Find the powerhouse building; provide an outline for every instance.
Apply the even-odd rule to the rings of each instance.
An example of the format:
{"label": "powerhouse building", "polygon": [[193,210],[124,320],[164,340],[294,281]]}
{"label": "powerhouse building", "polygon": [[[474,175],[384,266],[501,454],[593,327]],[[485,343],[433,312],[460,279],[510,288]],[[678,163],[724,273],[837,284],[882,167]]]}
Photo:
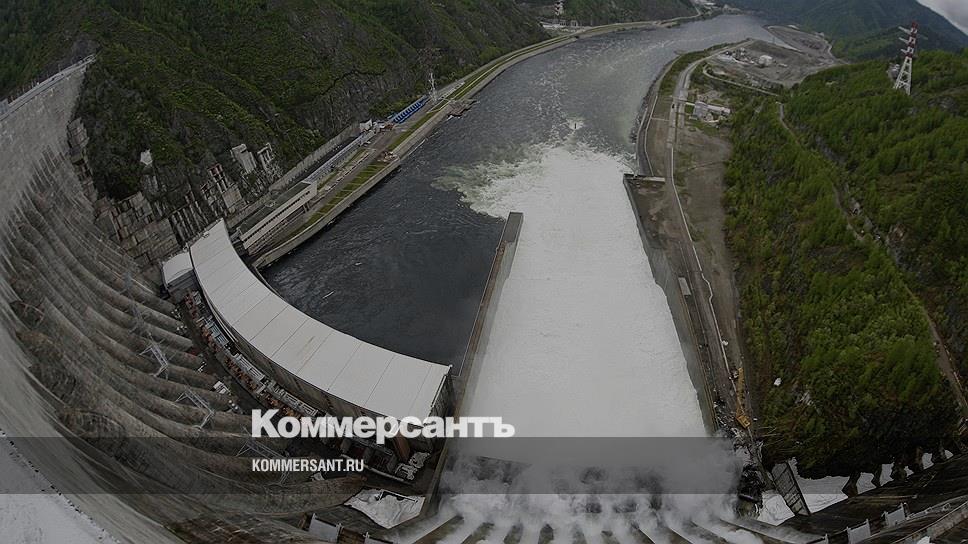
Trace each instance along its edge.
{"label": "powerhouse building", "polygon": [[[233,244],[224,221],[220,221],[210,228],[191,245],[189,254],[197,285],[220,328],[253,365],[287,392],[324,414],[340,417],[378,416],[407,417],[444,416],[447,408],[449,367],[394,352],[362,341],[313,319],[279,297],[243,262]],[[433,446],[420,438],[408,440],[398,436],[391,446],[398,461],[405,462],[414,449],[428,451]]]}

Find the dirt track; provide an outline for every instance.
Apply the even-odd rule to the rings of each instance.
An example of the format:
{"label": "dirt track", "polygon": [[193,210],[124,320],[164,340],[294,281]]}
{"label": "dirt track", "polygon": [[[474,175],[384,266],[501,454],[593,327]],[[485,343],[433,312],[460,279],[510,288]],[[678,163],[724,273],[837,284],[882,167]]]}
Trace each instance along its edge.
{"label": "dirt track", "polygon": [[[639,219],[648,240],[661,249],[672,271],[687,282],[690,294],[682,297],[689,314],[690,333],[695,340],[707,396],[715,403],[718,426],[729,429],[750,423],[756,411],[744,385],[744,357],[738,293],[734,276],[736,266],[725,241],[725,211],[722,204],[726,164],[731,154],[728,129],[693,118],[686,114],[693,101],[701,99],[725,103],[729,89],[744,88],[752,92],[773,85],[787,86],[837,61],[829,54],[829,45],[817,36],[782,27],[772,27],[771,32],[792,46],[751,41],[729,48],[731,56],[749,59],[749,55],[772,54],[777,60],[776,66],[764,68],[752,62],[724,57],[734,65],[721,73],[731,81],[717,81],[705,76],[701,84],[693,85],[692,81],[709,66],[720,66],[723,62],[725,48],[691,65],[676,76],[677,84],[671,96],[656,96],[660,83],[656,83],[646,100],[648,107],[638,135],[638,152],[641,177],[631,183],[632,194],[640,215]],[[748,375],[750,379],[765,378]]]}

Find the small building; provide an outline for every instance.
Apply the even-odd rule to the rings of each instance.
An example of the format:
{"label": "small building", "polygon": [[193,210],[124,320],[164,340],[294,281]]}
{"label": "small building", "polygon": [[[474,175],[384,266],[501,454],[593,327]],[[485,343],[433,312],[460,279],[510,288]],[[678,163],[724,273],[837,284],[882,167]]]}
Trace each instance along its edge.
{"label": "small building", "polygon": [[765,54],[758,57],[757,62],[758,67],[768,67],[774,65],[774,57]]}
{"label": "small building", "polygon": [[256,167],[255,159],[251,151],[248,150],[246,144],[243,143],[237,146],[236,146],[231,149],[231,155],[240,166],[243,174],[250,174]]}
{"label": "small building", "polygon": [[700,120],[705,119],[709,112],[709,106],[704,102],[700,101],[696,101],[694,106],[693,113],[693,117]]}
{"label": "small building", "polygon": [[694,105],[692,117],[698,120],[708,122],[716,122],[720,119],[731,115],[731,110],[726,107],[706,103],[706,102],[697,100]]}
{"label": "small building", "polygon": [[180,300],[186,296],[191,290],[195,289],[197,284],[195,278],[191,257],[188,251],[184,251],[173,256],[162,264],[162,277],[166,289],[174,300]]}
{"label": "small building", "polygon": [[258,154],[259,160],[263,168],[268,171],[271,167],[274,162],[275,157],[274,152],[270,143],[266,143],[265,146],[258,150]]}

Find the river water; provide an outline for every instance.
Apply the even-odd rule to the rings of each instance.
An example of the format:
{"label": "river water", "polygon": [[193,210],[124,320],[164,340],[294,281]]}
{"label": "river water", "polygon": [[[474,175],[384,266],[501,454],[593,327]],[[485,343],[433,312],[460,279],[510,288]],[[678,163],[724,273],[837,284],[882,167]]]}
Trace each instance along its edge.
{"label": "river water", "polygon": [[475,97],[479,101],[464,117],[444,122],[389,179],[321,234],[264,272],[267,281],[287,300],[319,320],[371,343],[442,364],[460,363],[502,225],[508,211],[524,212],[524,225],[514,264],[497,308],[495,325],[481,360],[481,376],[465,407],[474,415],[503,415],[524,436],[703,436],[701,414],[664,295],[652,277],[622,181],[622,173],[635,170],[634,145],[630,138],[646,92],[664,65],[680,54],[750,37],[771,39],[758,20],[744,16],[724,16],[671,29],[623,32],[582,40],[513,66]]}

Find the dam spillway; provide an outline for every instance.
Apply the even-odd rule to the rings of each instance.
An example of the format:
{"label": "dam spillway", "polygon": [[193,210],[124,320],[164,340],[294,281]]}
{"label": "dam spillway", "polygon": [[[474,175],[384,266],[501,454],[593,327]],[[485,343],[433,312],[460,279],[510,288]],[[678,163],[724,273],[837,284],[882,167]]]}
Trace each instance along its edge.
{"label": "dam spillway", "polygon": [[[502,219],[511,210],[525,213],[515,264],[498,304],[494,330],[479,359],[481,378],[465,403],[480,415],[497,410],[527,435],[560,435],[567,429],[577,434],[704,435],[693,390],[666,304],[650,273],[620,179],[634,161],[630,137],[644,95],[664,65],[680,52],[767,34],[753,18],[723,17],[675,28],[588,38],[516,65],[476,96],[478,103],[461,117],[444,123],[402,164],[396,173],[317,238],[262,273],[281,295],[308,313],[344,331],[399,352],[452,364],[460,360]],[[621,410],[622,403],[632,403],[635,409]]]}
{"label": "dam spillway", "polygon": [[[695,389],[687,371],[664,295],[652,277],[621,179],[635,161],[630,138],[643,97],[663,66],[680,52],[767,34],[754,19],[730,17],[651,32],[631,32],[587,39],[516,65],[476,96],[478,103],[461,117],[442,124],[391,177],[316,238],[262,273],[273,288],[303,311],[335,327],[400,352],[453,364],[461,353],[472,322],[491,251],[501,231],[501,219],[511,210],[525,213],[514,261],[496,306],[494,323],[474,365],[479,375],[465,393],[464,414],[502,416],[524,436],[578,437],[705,435]],[[570,535],[568,516],[579,516],[584,499],[541,500],[551,488],[502,494],[500,482],[477,481],[476,467],[449,472],[468,493],[445,501],[442,510],[460,514],[464,522],[448,536],[416,535],[416,540],[457,542],[473,536],[481,524],[494,523],[498,540],[520,521],[524,540],[535,541],[545,522],[556,522],[555,535]],[[655,514],[649,499],[629,499],[643,520]],[[694,507],[712,511],[724,506],[719,502]],[[620,500],[601,508],[623,507]]]}
{"label": "dam spillway", "polygon": [[[158,286],[93,222],[86,184],[74,162],[82,155],[66,136],[83,71],[79,70],[3,118],[5,188],[12,197],[4,202],[4,272],[5,364],[11,379],[4,382],[4,429],[12,436],[115,432],[150,440],[151,448],[135,442],[107,454],[96,446],[78,451],[66,443],[47,451],[22,439],[21,449],[66,492],[76,494],[78,504],[117,535],[137,541],[164,541],[170,536],[165,527],[192,523],[199,505],[190,492],[208,484],[226,485],[240,493],[231,502],[204,504],[207,512],[250,510],[279,513],[312,508],[312,504],[274,494],[257,499],[246,491],[267,481],[242,469],[246,459],[233,456],[246,441],[239,431],[244,419],[231,408],[241,399],[211,391],[216,377],[200,370],[204,361],[185,351],[192,344],[173,305],[157,296]],[[364,299],[359,316],[370,319],[375,301],[386,316],[371,323],[371,334],[391,336],[388,347],[402,338],[413,346],[427,341],[420,331],[440,331],[439,319],[474,315],[501,219],[473,210],[476,172],[494,178],[491,165],[502,165],[498,152],[511,151],[517,162],[527,161],[527,154],[485,146],[475,148],[476,160],[458,154],[417,192],[389,207],[390,212],[404,208],[421,216],[401,232],[429,243],[417,259],[440,249],[441,217],[452,221],[449,241],[461,249],[446,256],[453,265],[406,281],[410,286],[429,285],[431,289],[449,288],[451,302],[436,297],[437,307],[421,306],[425,290],[390,282],[377,292],[367,289],[342,289]],[[535,121],[537,133],[529,133],[527,124],[511,126],[492,100],[464,114],[461,122],[486,122],[485,128],[446,123],[386,187],[400,186],[427,164],[426,150],[441,153],[448,138],[474,146],[478,135],[510,127],[515,138],[509,143],[541,146],[549,138],[559,142],[573,135],[567,109],[554,101],[560,80],[544,77],[537,80],[542,96],[530,96],[518,107],[546,106],[549,119]],[[623,130],[589,117],[578,133],[596,145],[625,146]],[[355,260],[351,250],[324,263],[348,271],[372,273],[371,259]],[[150,493],[133,493],[126,502],[100,491],[145,491],[171,488],[189,492],[187,500],[166,500]],[[300,498],[300,490],[312,490],[320,507],[329,503],[324,482],[282,487],[285,496]],[[429,346],[464,345],[460,326],[456,325]],[[451,211],[438,214],[419,207],[422,196],[431,200],[442,196]],[[415,335],[379,327],[387,319],[416,324]],[[188,390],[214,410],[208,419],[200,407],[178,402]],[[509,73],[510,85],[524,85],[533,75],[518,67]],[[164,373],[148,351],[151,338],[170,365]],[[135,487],[112,476],[129,469],[136,458]],[[629,89],[624,101],[633,111],[642,91]],[[380,296],[392,292],[408,294],[416,305]],[[567,48],[555,54],[557,63],[569,64],[573,53]],[[361,203],[355,211],[381,204],[379,193]],[[591,40],[584,55],[607,45],[608,40]],[[396,310],[418,309],[414,317],[400,320]],[[391,264],[401,253],[387,250],[382,261]],[[487,92],[510,93],[513,89],[502,84]],[[380,250],[364,237],[357,239],[369,250]],[[636,47],[626,36],[614,47]],[[352,211],[338,228],[353,226]],[[355,235],[381,232],[367,225]],[[416,261],[402,256],[398,263],[405,268]],[[90,473],[90,456],[101,469]],[[619,122],[625,113],[609,118]]]}
{"label": "dam spillway", "polygon": [[[158,287],[92,218],[82,147],[70,122],[84,66],[73,67],[20,101],[0,119],[0,151],[7,199],[0,206],[0,305],[3,382],[0,386],[0,428],[81,509],[121,539],[138,542],[217,541],[227,528],[244,532],[253,541],[314,541],[288,523],[312,510],[333,515],[362,484],[358,479],[283,480],[249,471],[248,460],[266,453],[252,448],[239,405],[252,403],[238,388],[227,390],[203,342],[194,337],[191,321]],[[403,233],[437,250],[438,233],[447,230],[464,251],[435,277],[456,277],[444,297],[457,294],[455,307],[474,299],[478,242],[488,241],[507,209],[527,209],[532,226],[522,231],[518,265],[507,277],[487,342],[481,345],[478,379],[467,402],[470,415],[502,415],[529,436],[576,434],[578,438],[602,438],[620,433],[675,436],[700,434],[693,398],[662,302],[636,239],[618,178],[630,159],[622,149],[623,121],[583,112],[574,100],[628,79],[629,65],[598,61],[635,52],[636,35],[595,40],[544,59],[546,74],[517,70],[517,85],[530,77],[541,98],[525,103],[539,113],[539,135],[520,133],[495,151],[471,111],[465,117],[472,126],[447,127],[435,136],[439,154],[447,137],[467,131],[471,137],[446,149],[460,153],[461,145],[483,145],[478,160],[446,164],[405,207],[398,200],[387,212],[404,207],[422,218]],[[442,523],[433,518],[430,532],[414,533],[421,544],[502,541],[509,544],[560,541],[612,544],[785,542],[803,544],[819,537],[803,534],[777,534],[748,521],[731,519],[720,503],[671,499],[660,505],[654,496],[585,498],[571,493],[527,493],[523,501],[492,491],[455,497]],[[401,242],[358,215],[333,231],[355,226],[357,250]],[[436,328],[425,306],[402,326],[417,325],[410,331],[387,328],[369,334],[393,336],[393,342],[422,344],[421,329]],[[693,48],[734,35],[708,27],[673,37]],[[420,168],[434,168],[419,154],[398,186],[410,192]],[[565,69],[569,64],[588,70],[598,86],[577,87]],[[439,215],[420,203],[442,193],[457,211]],[[373,304],[392,324],[397,301],[390,296]],[[374,272],[365,260],[340,263],[357,277]],[[447,350],[465,326],[457,322],[435,347]],[[340,273],[309,298],[342,290]],[[947,491],[956,499],[964,470],[960,463]],[[629,108],[639,92],[629,87],[616,102]],[[13,496],[38,493],[17,478]],[[404,243],[396,255],[406,255],[401,269],[415,266]],[[385,294],[400,288],[400,277],[387,281]],[[267,447],[279,456],[287,445],[277,440]],[[939,523],[949,514],[941,509],[925,520]],[[338,304],[327,311],[353,313],[356,308]],[[377,300],[372,290],[345,290]],[[332,266],[347,255],[334,253],[325,265]],[[665,54],[669,41],[647,51]],[[880,505],[875,496],[862,515]],[[831,529],[841,521],[831,512]],[[463,308],[442,315],[463,316]],[[369,209],[387,200],[376,197]]]}

